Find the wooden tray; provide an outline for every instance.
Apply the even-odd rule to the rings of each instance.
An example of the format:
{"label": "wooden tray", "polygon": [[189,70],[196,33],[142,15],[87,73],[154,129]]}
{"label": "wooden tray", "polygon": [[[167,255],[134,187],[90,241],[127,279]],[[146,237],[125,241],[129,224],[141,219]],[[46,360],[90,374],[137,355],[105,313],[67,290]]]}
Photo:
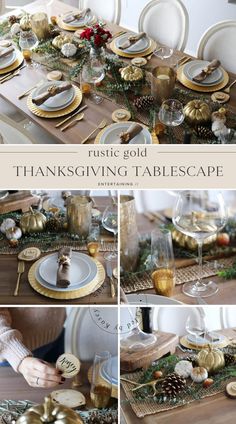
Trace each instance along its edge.
{"label": "wooden tray", "polygon": [[152,362],[162,357],[167,354],[172,354],[174,353],[179,342],[179,337],[174,334],[162,332],[161,331],[153,333],[157,335],[157,342],[149,347],[145,348],[143,351],[129,352],[125,351],[121,351],[120,356],[120,366],[121,370],[127,372],[134,371],[140,368],[145,368],[149,367]]}
{"label": "wooden tray", "polygon": [[5,199],[0,200],[0,214],[3,214],[19,210],[23,212],[24,212],[28,211],[30,206],[34,205],[38,205],[39,201],[38,197],[32,195],[30,191],[20,191],[18,192],[13,194],[9,194]]}

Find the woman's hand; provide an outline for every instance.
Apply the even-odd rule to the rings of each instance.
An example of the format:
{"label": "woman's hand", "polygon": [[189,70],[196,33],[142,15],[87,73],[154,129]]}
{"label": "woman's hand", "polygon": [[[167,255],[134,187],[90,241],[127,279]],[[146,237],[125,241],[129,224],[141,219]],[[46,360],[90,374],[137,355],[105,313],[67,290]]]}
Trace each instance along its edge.
{"label": "woman's hand", "polygon": [[61,375],[60,371],[59,371],[54,367],[50,364],[44,361],[35,358],[29,357],[25,357],[22,361],[18,369],[19,371],[24,377],[27,382],[31,387],[52,388],[58,385],[58,384],[62,384],[65,380]]}

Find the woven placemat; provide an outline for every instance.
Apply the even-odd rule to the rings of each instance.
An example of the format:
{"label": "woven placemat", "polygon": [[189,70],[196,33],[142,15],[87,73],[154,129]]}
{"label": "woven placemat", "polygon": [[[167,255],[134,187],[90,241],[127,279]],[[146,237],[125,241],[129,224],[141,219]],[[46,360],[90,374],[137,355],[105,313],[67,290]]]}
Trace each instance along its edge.
{"label": "woven placemat", "polygon": [[[61,240],[57,242],[56,242],[49,246],[44,244],[39,241],[35,241],[34,243],[24,243],[24,245],[19,245],[19,246],[15,248],[11,248],[9,245],[4,243],[4,247],[0,245],[0,255],[8,254],[17,254],[24,249],[30,247],[36,247],[40,249],[42,253],[47,253],[57,251],[62,247],[71,247],[73,250],[78,251],[87,251],[87,245],[85,244],[78,245],[78,241],[66,240]],[[114,250],[114,246],[113,242],[107,242],[103,241],[100,245],[99,250],[101,252],[110,252]],[[115,251],[116,249],[116,252],[118,247],[116,243],[115,247]]]}
{"label": "woven placemat", "polygon": [[[138,418],[142,418],[148,415],[156,414],[165,411],[177,408],[184,405],[194,402],[196,399],[192,397],[187,393],[183,390],[181,400],[177,403],[166,403],[168,402],[158,403],[151,400],[149,401],[145,400],[141,401],[135,398],[135,396],[131,390],[135,386],[127,382],[121,380],[121,384],[124,390],[126,397],[127,401],[131,406],[134,412]],[[198,394],[200,399],[212,396],[225,391],[226,381],[222,381],[216,388],[214,385],[210,386],[207,390],[203,388],[199,390]],[[139,371],[131,374],[122,375],[122,377],[135,382],[139,382],[143,372]]]}
{"label": "woven placemat", "polygon": [[[131,274],[128,276],[121,278],[121,285],[125,293],[132,293],[144,290],[153,289],[153,284],[150,272],[145,272],[141,274]],[[199,269],[197,264],[186,267],[177,269],[176,272],[176,285],[180,285],[188,282],[197,280],[199,275]],[[208,278],[212,276],[217,275],[219,269],[214,269],[213,261],[204,264],[203,269],[203,278]],[[230,267],[235,261],[235,256],[229,258],[219,259],[217,262],[223,267]]]}

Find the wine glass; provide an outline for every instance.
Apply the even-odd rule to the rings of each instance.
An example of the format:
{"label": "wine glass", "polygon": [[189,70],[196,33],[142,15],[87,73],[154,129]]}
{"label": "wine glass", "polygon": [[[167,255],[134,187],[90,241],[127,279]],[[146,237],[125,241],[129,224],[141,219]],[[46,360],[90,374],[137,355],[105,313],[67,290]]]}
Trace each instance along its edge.
{"label": "wine glass", "polygon": [[173,53],[173,49],[165,45],[161,45],[154,51],[154,55],[161,59],[162,61],[171,57]]}
{"label": "wine glass", "polygon": [[102,224],[104,228],[108,231],[112,232],[114,235],[113,251],[109,252],[104,255],[104,258],[108,260],[116,259],[117,258],[116,247],[116,237],[118,233],[118,216],[117,205],[113,203],[112,205],[107,206],[103,214],[102,220]]}
{"label": "wine glass", "polygon": [[32,30],[27,30],[29,31],[22,31],[20,32],[19,45],[23,53],[23,55],[26,61],[31,59],[31,63],[34,68],[38,68],[38,64],[33,61],[32,60],[32,50],[36,48],[38,46],[39,42],[39,41],[36,35]]}
{"label": "wine glass", "polygon": [[82,70],[82,77],[85,82],[89,83],[94,84],[94,92],[90,94],[91,100],[96,104],[100,104],[103,100],[103,98],[95,93],[96,88],[96,84],[98,84],[103,80],[105,76],[105,72],[104,65],[102,61],[99,57],[95,55],[91,57],[89,63],[85,64]]}
{"label": "wine glass", "polygon": [[197,337],[204,336],[204,335],[206,331],[206,327],[204,318],[202,315],[202,314],[195,313],[189,315],[186,322],[186,331],[190,334],[194,336],[195,336],[195,343],[197,346]]}
{"label": "wine glass", "polygon": [[222,230],[226,224],[227,220],[227,209],[222,194],[214,190],[208,191],[185,191],[179,194],[173,212],[173,223],[177,230],[186,235],[194,238],[198,245],[198,253],[199,275],[198,281],[185,283],[183,287],[183,291],[186,295],[194,297],[207,297],[214,294],[218,291],[218,287],[213,281],[205,282],[202,281],[203,270],[202,251],[204,240]]}
{"label": "wine glass", "polygon": [[159,119],[164,125],[173,127],[181,125],[184,120],[184,114],[183,107],[182,103],[175,99],[169,99],[165,101],[164,101],[161,106],[158,115]]}
{"label": "wine glass", "polygon": [[[112,394],[112,367],[111,354],[106,351],[100,353],[96,353],[94,359],[92,371],[92,379],[91,383],[90,396],[95,408],[106,408],[108,404]],[[103,379],[103,375],[105,376]]]}

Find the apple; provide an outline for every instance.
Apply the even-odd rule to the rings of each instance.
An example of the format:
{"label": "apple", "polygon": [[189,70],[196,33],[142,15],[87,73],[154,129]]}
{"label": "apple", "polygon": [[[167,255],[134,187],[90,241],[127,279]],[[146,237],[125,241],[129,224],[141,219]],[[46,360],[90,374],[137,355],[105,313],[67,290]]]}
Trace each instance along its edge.
{"label": "apple", "polygon": [[220,246],[228,246],[230,242],[230,238],[228,234],[226,233],[220,233],[219,235],[218,233],[217,240],[217,244]]}

